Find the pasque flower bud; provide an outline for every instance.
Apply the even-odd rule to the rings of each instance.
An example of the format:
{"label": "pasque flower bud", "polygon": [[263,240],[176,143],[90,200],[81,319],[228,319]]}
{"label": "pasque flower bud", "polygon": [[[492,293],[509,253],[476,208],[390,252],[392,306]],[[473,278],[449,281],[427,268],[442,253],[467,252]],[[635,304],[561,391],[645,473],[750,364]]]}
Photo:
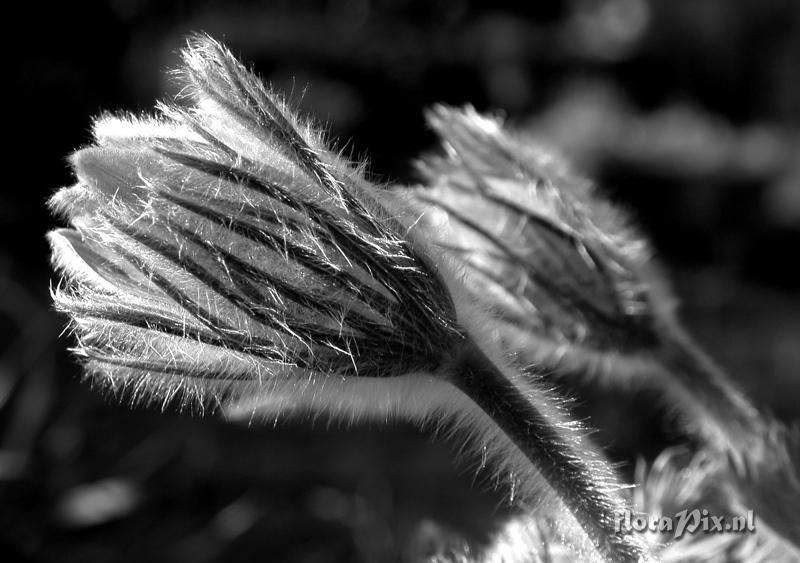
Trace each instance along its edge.
{"label": "pasque flower bud", "polygon": [[651,259],[651,251],[623,212],[599,195],[590,183],[579,178],[556,158],[503,128],[499,120],[478,115],[474,110],[438,106],[428,113],[428,123],[442,138],[443,154],[424,159],[418,164],[426,185],[415,189],[411,198],[426,215],[415,227],[431,234],[443,250],[464,263],[467,292],[486,307],[485,323],[496,328],[502,347],[522,365],[533,365],[572,384],[578,379],[621,390],[646,388],[658,391],[666,408],[677,414],[686,433],[699,441],[706,455],[716,455],[725,469],[716,474],[728,483],[728,502],[750,505],[762,515],[762,521],[786,541],[800,544],[800,526],[787,513],[800,503],[800,454],[794,433],[758,410],[683,329],[675,313],[668,285]]}
{"label": "pasque flower bud", "polygon": [[71,316],[78,352],[93,379],[134,401],[247,409],[273,416],[300,411],[321,412],[349,420],[398,416],[422,423],[449,426],[463,435],[521,506],[554,515],[558,531],[583,560],[638,561],[648,556],[637,536],[613,530],[614,513],[625,506],[613,473],[587,443],[578,424],[566,414],[563,402],[536,376],[508,363],[485,316],[485,308],[469,293],[463,266],[414,225],[420,214],[404,195],[368,183],[362,170],[328,149],[312,125],[296,116],[220,45],[207,37],[194,37],[183,55],[181,105],[161,104],[158,117],[103,117],[95,123],[93,144],[72,156],[78,183],[57,193],[50,203],[72,226],[49,234],[55,263],[64,276],[53,295],[58,308]]}

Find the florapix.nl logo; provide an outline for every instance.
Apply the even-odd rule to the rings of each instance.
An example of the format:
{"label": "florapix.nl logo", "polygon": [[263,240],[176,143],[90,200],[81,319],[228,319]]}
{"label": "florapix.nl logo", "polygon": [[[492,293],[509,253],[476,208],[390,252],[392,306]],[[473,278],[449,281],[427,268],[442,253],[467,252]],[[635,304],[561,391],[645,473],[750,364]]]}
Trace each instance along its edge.
{"label": "florapix.nl logo", "polygon": [[679,511],[672,515],[638,513],[628,510],[622,511],[615,516],[615,531],[620,532],[627,531],[660,533],[672,535],[674,539],[679,539],[686,534],[708,533],[753,533],[755,529],[755,517],[753,509],[740,514],[714,514],[706,509],[694,508]]}

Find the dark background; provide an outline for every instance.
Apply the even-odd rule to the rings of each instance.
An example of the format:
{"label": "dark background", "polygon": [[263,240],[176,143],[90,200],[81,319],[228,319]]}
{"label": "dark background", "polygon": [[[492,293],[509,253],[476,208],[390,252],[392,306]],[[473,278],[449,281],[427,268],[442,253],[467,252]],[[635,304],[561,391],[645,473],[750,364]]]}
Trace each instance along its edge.
{"label": "dark background", "polygon": [[[797,268],[800,221],[800,8],[794,0],[568,0],[548,2],[458,1],[371,0],[275,2],[112,0],[105,2],[24,3],[6,24],[11,42],[6,55],[5,178],[0,209],[0,559],[42,561],[394,561],[409,551],[407,546],[451,531],[483,541],[506,510],[487,482],[453,457],[454,449],[405,424],[345,429],[287,421],[274,428],[252,428],[116,405],[93,393],[66,351],[71,339],[58,336],[66,320],[49,310],[50,271],[44,233],[60,224],[46,211],[46,197],[72,180],[64,157],[89,140],[90,117],[106,110],[149,110],[156,98],[172,91],[163,71],[174,66],[187,32],[203,30],[224,41],[278,89],[291,93],[303,110],[317,116],[354,156],[368,155],[375,180],[413,183],[409,161],[435,143],[423,124],[421,109],[437,101],[502,111],[514,126],[559,148],[633,214],[652,239],[682,301],[683,316],[702,342],[757,401],[787,422],[800,417],[800,300]],[[650,397],[584,394],[582,408],[602,430],[599,437],[626,471],[637,454],[651,456],[676,437]]]}

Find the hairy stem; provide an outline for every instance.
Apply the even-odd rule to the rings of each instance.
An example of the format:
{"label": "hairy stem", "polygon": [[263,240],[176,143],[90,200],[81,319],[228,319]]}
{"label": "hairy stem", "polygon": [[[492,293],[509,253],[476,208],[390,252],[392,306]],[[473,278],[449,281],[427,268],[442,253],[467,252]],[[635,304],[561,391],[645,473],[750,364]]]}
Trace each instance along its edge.
{"label": "hairy stem", "polygon": [[[691,405],[698,411],[692,418],[701,421],[700,427],[693,429],[711,448],[734,454],[737,458],[762,441],[765,425],[762,416],[747,398],[730,380],[716,363],[694,343],[688,335],[676,327],[668,331],[668,336],[662,345],[659,355],[664,365],[680,384],[682,391],[689,399],[680,403]],[[710,419],[714,423],[701,423]]]}
{"label": "hairy stem", "polygon": [[473,400],[484,413],[490,417],[544,478],[573,515],[604,558],[617,562],[640,561],[646,559],[645,554],[628,532],[616,530],[614,508],[620,506],[620,501],[598,487],[593,470],[586,461],[585,455],[570,444],[554,421],[535,404],[532,398],[519,389],[475,344],[466,347],[460,359],[459,370],[451,382]]}

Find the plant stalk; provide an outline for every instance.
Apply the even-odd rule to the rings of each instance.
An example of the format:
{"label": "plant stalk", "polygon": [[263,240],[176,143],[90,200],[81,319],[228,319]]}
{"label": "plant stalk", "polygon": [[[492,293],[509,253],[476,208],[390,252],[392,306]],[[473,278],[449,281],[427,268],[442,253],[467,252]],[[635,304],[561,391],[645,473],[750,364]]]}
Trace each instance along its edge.
{"label": "plant stalk", "polygon": [[617,529],[614,510],[620,506],[620,500],[599,489],[593,477],[594,472],[579,451],[562,436],[552,420],[489,359],[475,343],[467,344],[459,360],[459,369],[451,382],[469,397],[508,437],[552,487],[605,559],[617,562],[634,562],[648,559],[645,552],[631,537],[632,532]]}

